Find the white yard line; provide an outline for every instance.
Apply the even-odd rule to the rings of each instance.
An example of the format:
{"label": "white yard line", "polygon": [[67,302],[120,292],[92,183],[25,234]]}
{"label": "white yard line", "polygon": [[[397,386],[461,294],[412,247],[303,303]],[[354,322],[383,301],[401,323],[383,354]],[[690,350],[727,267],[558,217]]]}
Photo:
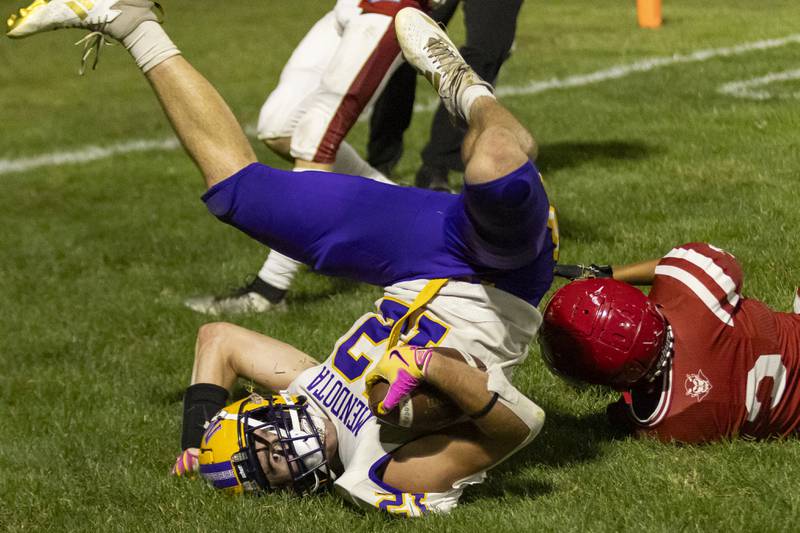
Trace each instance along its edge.
{"label": "white yard line", "polygon": [[0,159],[0,175],[15,172],[22,172],[44,167],[84,163],[107,158],[120,154],[148,151],[169,151],[177,149],[180,145],[176,137],[169,137],[160,140],[146,139],[136,139],[104,146],[89,145],[66,151],[59,151],[47,153],[38,156],[12,159]]}
{"label": "white yard line", "polygon": [[569,76],[563,79],[553,79],[545,81],[533,82],[521,87],[498,88],[498,94],[502,96],[509,95],[535,94],[549,90],[579,87],[608,80],[622,78],[634,73],[645,72],[672,65],[701,62],[707,61],[713,58],[740,55],[751,52],[781,47],[795,43],[800,43],[800,34],[794,34],[781,38],[758,41],[727,47],[698,50],[689,54],[675,54],[671,56],[646,59],[629,64],[617,66],[584,75]]}
{"label": "white yard line", "polygon": [[763,76],[746,80],[731,82],[723,85],[718,88],[719,93],[741,98],[756,100],[765,100],[773,97],[792,98],[800,98],[800,93],[796,93],[776,95],[772,92],[763,89],[763,87],[776,82],[788,81],[800,79],[800,69],[767,74]]}
{"label": "white yard line", "polygon": [[[794,34],[781,38],[764,40],[746,43],[729,47],[709,49],[703,49],[687,54],[676,54],[669,56],[644,59],[630,64],[616,66],[586,74],[569,76],[561,79],[553,78],[549,80],[533,81],[525,85],[515,86],[502,86],[497,89],[498,96],[515,96],[536,94],[552,90],[558,90],[581,87],[610,80],[623,78],[635,73],[647,72],[660,68],[680,64],[703,62],[714,58],[740,55],[751,52],[781,47],[795,43],[800,43],[800,34]],[[429,110],[434,108],[438,105],[438,101],[418,105],[417,110]]]}
{"label": "white yard line", "polygon": [[[581,87],[609,80],[623,78],[635,73],[646,72],[673,65],[708,61],[713,58],[739,55],[755,51],[777,48],[794,43],[800,43],[800,34],[793,34],[782,38],[763,40],[727,47],[700,50],[687,54],[675,54],[671,56],[650,58],[624,65],[620,65],[586,74],[536,81],[517,86],[501,86],[496,93],[502,97],[528,95],[549,91]],[[181,146],[174,136],[162,139],[134,139],[106,146],[88,145],[72,149],[64,149],[31,157],[15,158],[0,158],[0,175],[16,172],[22,172],[50,166],[85,163],[121,154],[144,151],[173,150]],[[415,105],[416,111],[430,111],[437,105],[438,101]],[[252,131],[253,127],[247,127],[248,131]]]}

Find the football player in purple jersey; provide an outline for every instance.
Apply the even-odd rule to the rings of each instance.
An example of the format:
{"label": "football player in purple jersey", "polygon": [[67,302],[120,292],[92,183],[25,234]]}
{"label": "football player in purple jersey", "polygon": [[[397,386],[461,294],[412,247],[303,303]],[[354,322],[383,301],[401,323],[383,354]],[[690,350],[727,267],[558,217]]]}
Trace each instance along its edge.
{"label": "football player in purple jersey", "polygon": [[[322,272],[386,286],[376,312],[366,313],[342,339],[324,364],[313,366],[302,352],[260,337],[248,347],[225,342],[232,330],[246,342],[257,334],[226,328],[205,327],[198,342],[198,354],[206,341],[222,350],[224,380],[207,376],[200,359],[192,381],[201,397],[186,393],[187,412],[229,385],[231,375],[245,375],[274,389],[287,383],[270,383],[269,374],[258,376],[254,360],[275,364],[271,357],[287,358],[281,366],[295,377],[285,394],[241,400],[213,415],[214,406],[202,414],[212,422],[199,443],[206,476],[215,486],[267,489],[291,485],[301,492],[319,489],[341,461],[337,485],[352,498],[384,509],[413,514],[452,508],[465,485],[482,481],[485,471],[533,440],[544,422],[544,412],[509,383],[514,366],[524,359],[542,318],[535,306],[550,286],[557,249],[556,223],[539,175],[530,158],[536,146],[529,132],[494,98],[492,87],[470,69],[444,32],[419,10],[407,8],[397,14],[395,25],[404,56],[433,83],[448,110],[468,127],[463,149],[466,166],[464,190],[460,196],[381,184],[364,178],[329,173],[280,171],[259,164],[239,124],[216,90],[183,57],[158,22],[149,0],[98,0],[91,4],[62,0],[37,1],[8,20],[8,36],[18,38],[53,29],[74,27],[93,30],[87,39],[99,48],[106,36],[121,42],[143,71],[187,153],[202,171],[208,190],[202,198],[213,215],[271,247]],[[386,380],[390,387],[383,404],[387,410],[424,381],[445,394],[473,421],[435,433],[385,440],[359,398],[373,380]],[[442,358],[439,347],[457,350],[461,360]],[[345,429],[331,431],[327,421]],[[246,367],[235,366],[239,355]]]}
{"label": "football player in purple jersey", "polygon": [[[473,367],[455,353],[442,348],[420,348],[405,344],[391,350],[392,355],[379,355],[386,347],[385,339],[375,351],[375,361],[351,382],[347,377],[346,361],[340,348],[367,330],[375,315],[366,315],[339,341],[330,357],[321,364],[287,344],[229,323],[206,324],[199,332],[191,386],[186,391],[181,452],[172,470],[174,475],[195,477],[198,473],[216,488],[237,494],[252,491],[291,490],[299,495],[332,489],[354,505],[412,516],[453,510],[466,486],[482,483],[486,471],[529,443],[541,428],[545,413],[504,379]],[[371,383],[381,378],[406,391],[423,382],[447,396],[464,415],[443,421],[438,429],[422,432],[379,423],[365,401]],[[267,397],[251,396],[226,406],[229,392],[240,377],[272,393]],[[384,403],[389,411],[402,402],[387,395]]]}

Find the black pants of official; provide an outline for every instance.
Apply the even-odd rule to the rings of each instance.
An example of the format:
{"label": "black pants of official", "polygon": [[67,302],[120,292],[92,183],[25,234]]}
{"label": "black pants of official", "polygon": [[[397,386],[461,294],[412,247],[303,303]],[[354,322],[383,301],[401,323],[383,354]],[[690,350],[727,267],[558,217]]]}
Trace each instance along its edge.
{"label": "black pants of official", "polygon": [[[459,50],[467,63],[484,79],[494,84],[503,62],[508,58],[515,34],[517,17],[523,0],[462,0],[466,32],[466,44]],[[416,83],[416,73],[410,65],[404,64],[395,72],[375,105],[371,119],[367,158],[372,166],[383,169],[393,166],[400,158],[403,148],[403,132],[408,128],[412,116]],[[433,118],[429,141],[422,152],[423,165],[443,171],[454,170],[463,172],[464,168],[460,153],[464,132],[453,126],[444,107],[440,104]],[[435,20],[447,24],[455,12],[460,0],[451,0],[431,14]]]}

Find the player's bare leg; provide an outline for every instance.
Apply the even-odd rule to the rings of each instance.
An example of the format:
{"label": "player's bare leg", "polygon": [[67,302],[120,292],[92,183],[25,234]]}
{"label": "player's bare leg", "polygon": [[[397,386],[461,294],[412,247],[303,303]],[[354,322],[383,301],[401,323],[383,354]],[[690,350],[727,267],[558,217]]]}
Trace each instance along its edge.
{"label": "player's bare leg", "polygon": [[84,28],[92,31],[89,42],[102,43],[102,35],[120,41],[131,54],[153,87],[176,133],[190,156],[201,170],[209,187],[256,161],[256,157],[241,128],[225,102],[211,84],[186,61],[161,27],[153,11],[154,5],[150,0],[97,0],[92,3],[78,3],[65,0],[37,0],[8,19],[8,37],[19,38],[46,31],[64,28]]}
{"label": "player's bare leg", "polygon": [[327,163],[321,163],[299,159],[295,159],[295,170],[317,170],[321,171],[330,172],[333,170],[333,164]]}
{"label": "player's bare leg", "polygon": [[516,119],[513,115],[492,97],[480,97],[473,102],[469,111],[469,128],[462,147],[462,156],[466,164],[465,181],[471,184],[477,184],[495,180],[512,172],[531,159],[535,159],[537,147],[532,136]]}
{"label": "player's bare leg", "polygon": [[291,156],[291,137],[281,137],[277,138],[266,139],[263,141],[266,146],[277,155],[295,164],[295,168],[300,169],[307,169],[329,171],[333,171],[333,165],[313,162],[295,158]]}
{"label": "player's bare leg", "polygon": [[479,184],[495,180],[509,174],[535,156],[536,146],[530,133],[503,107],[494,99],[492,86],[484,81],[468,66],[446,34],[433,20],[421,12],[412,8],[406,8],[396,15],[395,23],[399,43],[407,60],[430,81],[439,94],[443,103],[455,120],[468,125],[468,131],[462,147],[462,155],[466,165],[465,180],[467,184]]}
{"label": "player's bare leg", "polygon": [[254,152],[239,124],[228,106],[213,86],[181,56],[173,56],[144,74],[152,86],[166,114],[189,156],[193,159],[204,176],[207,186],[211,186],[237,172],[257,160]]}

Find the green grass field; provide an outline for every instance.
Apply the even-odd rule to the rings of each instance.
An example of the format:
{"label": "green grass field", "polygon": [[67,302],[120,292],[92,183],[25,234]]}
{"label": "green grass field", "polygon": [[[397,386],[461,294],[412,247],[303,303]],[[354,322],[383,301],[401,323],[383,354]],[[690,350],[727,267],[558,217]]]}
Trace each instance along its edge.
{"label": "green grass field", "polygon": [[[202,189],[198,171],[180,150],[144,150],[94,160],[10,171],[11,161],[170,136],[170,129],[142,77],[120,46],[105,50],[97,71],[77,78],[79,32],[69,31],[0,44],[0,99],[3,115],[0,137],[0,253],[0,531],[540,531],[796,531],[800,513],[800,445],[793,440],[760,443],[732,442],[692,448],[615,438],[604,421],[604,407],[614,396],[595,389],[574,390],[548,373],[535,347],[517,375],[518,385],[549,413],[539,439],[468,492],[452,516],[405,521],[352,509],[331,495],[300,501],[280,495],[232,500],[197,483],[166,476],[179,447],[182,392],[190,377],[195,331],[206,320],[180,305],[187,295],[225,290],[256,270],[264,257],[263,248],[210,217],[199,199]],[[795,0],[665,0],[663,29],[638,30],[632,1],[527,1],[522,9],[515,52],[501,73],[500,88],[524,88],[532,82],[583,75],[643,60],[790,37],[764,49],[713,53],[599,81],[504,97],[502,101],[532,129],[540,144],[539,162],[560,215],[563,262],[622,262],[654,257],[687,240],[708,240],[737,254],[746,272],[745,292],[785,311],[800,280],[797,234],[800,166],[800,74],[757,87],[767,98],[756,100],[719,93],[721,85],[800,69],[800,4]],[[188,58],[218,87],[243,123],[251,124],[295,43],[332,2],[224,1],[166,1],[168,30]],[[380,294],[378,289],[305,274],[300,277],[284,314],[229,317],[232,321],[277,337],[323,359],[336,339]],[[416,115],[398,173],[410,184],[426,137],[431,112]],[[367,130],[362,122],[351,135],[352,144],[363,150]],[[434,93],[420,82],[419,101],[431,101]],[[264,163],[281,164],[262,147],[256,148]],[[17,2],[1,0],[4,14],[17,9]],[[457,20],[452,33],[462,41],[463,29]]]}

